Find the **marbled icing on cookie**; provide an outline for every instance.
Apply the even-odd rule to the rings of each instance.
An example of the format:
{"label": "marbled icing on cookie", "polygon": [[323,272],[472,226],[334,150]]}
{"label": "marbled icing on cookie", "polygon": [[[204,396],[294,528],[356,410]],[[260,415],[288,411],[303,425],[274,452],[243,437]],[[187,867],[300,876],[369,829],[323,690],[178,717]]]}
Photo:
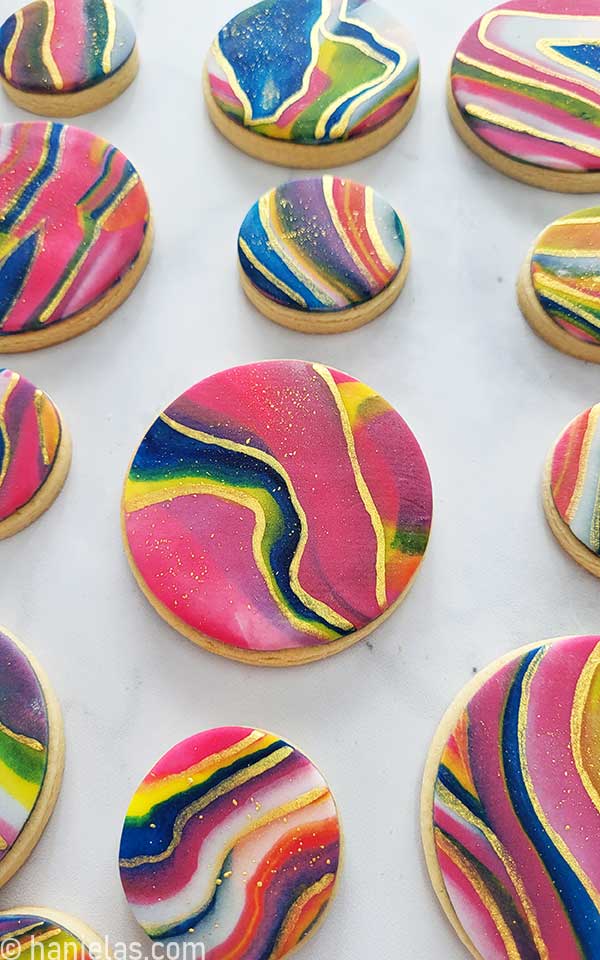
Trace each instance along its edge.
{"label": "marbled icing on cookie", "polygon": [[568,333],[577,339],[589,344],[600,344],[600,207],[575,212],[552,223],[537,240],[532,257],[532,282],[537,297],[546,314]]}
{"label": "marbled icing on cookie", "polygon": [[271,138],[306,144],[321,144],[342,141],[371,132],[395,116],[415,91],[419,76],[419,60],[416,50],[403,29],[385,10],[371,0],[264,0],[241,13],[222,29],[212,47],[208,61],[208,77],[213,98],[227,116],[255,133]]}
{"label": "marbled icing on cookie", "polygon": [[56,408],[47,395],[18,374],[7,369],[0,369],[0,524],[29,502],[40,491],[53,469],[61,440],[62,431],[60,417]]}
{"label": "marbled icing on cookie", "polygon": [[398,275],[406,254],[405,234],[401,221],[392,207],[370,188],[338,177],[325,176],[290,182],[265,194],[248,213],[240,232],[238,246],[241,265],[248,278],[259,291],[281,305],[292,309],[315,312],[335,312],[367,302],[382,292]]}
{"label": "marbled icing on cookie", "polygon": [[93,952],[74,934],[61,924],[37,914],[20,912],[13,914],[0,916],[0,956],[5,960],[96,960],[99,954]]}
{"label": "marbled icing on cookie", "polygon": [[0,125],[0,338],[46,328],[90,308],[124,277],[140,255],[149,221],[149,205],[145,189],[134,167],[118,149],[99,136],[73,126],[41,121]]}
{"label": "marbled icing on cookie", "polygon": [[471,27],[460,43],[452,66],[451,81],[452,93],[464,120],[473,132],[487,144],[512,159],[547,169],[582,173],[600,170],[600,10],[597,0],[512,0],[487,13]]}
{"label": "marbled icing on cookie", "polygon": [[556,445],[552,455],[551,470],[551,490],[553,501],[560,516],[577,539],[594,553],[600,555],[600,405],[599,403],[576,418],[567,428]]}
{"label": "marbled icing on cookie", "polygon": [[340,829],[335,802],[324,778],[306,756],[275,735],[251,728],[230,727],[207,731],[182,742],[165,755],[142,782],[129,807],[122,836],[120,854],[121,877],[127,899],[139,923],[153,939],[178,943],[182,949],[190,944],[204,945],[205,953],[195,954],[208,960],[283,958],[301,942],[320,918],[333,893],[340,859]]}
{"label": "marbled icing on cookie", "polygon": [[122,11],[109,0],[34,0],[9,17],[0,28],[0,73],[11,86],[30,93],[60,94],[78,92],[102,82],[119,70],[132,54],[135,44],[135,34],[129,21]]}
{"label": "marbled icing on cookie", "polygon": [[35,808],[41,793],[47,769],[48,759],[49,727],[46,700],[39,680],[28,658],[10,638],[0,632],[0,863],[9,853],[22,832]]}
{"label": "marbled icing on cookie", "polygon": [[436,851],[445,889],[462,927],[482,960],[596,960],[600,955],[600,714],[600,637],[569,638],[522,653],[497,671],[471,699],[446,742],[435,786],[434,825]]}
{"label": "marbled icing on cookie", "polygon": [[169,612],[203,635],[234,647],[256,651],[280,650],[326,644],[360,630],[381,616],[405,592],[421,562],[428,541],[432,514],[432,488],[426,463],[416,439],[398,413],[371,388],[338,371],[303,361],[271,361],[233,368],[202,381],[175,401],[151,426],[134,458],[124,491],[125,534],[133,562],[148,590]]}

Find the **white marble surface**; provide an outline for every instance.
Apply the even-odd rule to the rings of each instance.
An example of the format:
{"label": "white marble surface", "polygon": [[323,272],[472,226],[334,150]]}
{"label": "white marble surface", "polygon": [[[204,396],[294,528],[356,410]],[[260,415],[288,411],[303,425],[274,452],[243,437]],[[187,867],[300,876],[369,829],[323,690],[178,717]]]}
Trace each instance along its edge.
{"label": "white marble surface", "polygon": [[[201,62],[212,35],[239,6],[238,0],[209,4],[191,0],[131,0],[126,4],[138,28],[142,59],[141,75],[120,101],[79,121],[125,150],[146,179],[157,223],[156,251],[145,278],[127,304],[96,330],[67,344],[8,361],[55,397],[74,435],[74,462],[65,492],[36,525],[0,546],[0,621],[22,638],[43,661],[63,702],[68,742],[67,770],[58,808],[34,856],[0,894],[0,908],[27,902],[71,911],[116,941],[139,937],[118,883],[117,854],[122,819],[132,790],[159,755],[178,740],[207,726],[239,722],[272,728],[302,746],[318,762],[336,792],[346,829],[347,856],[340,894],[318,936],[300,952],[305,960],[409,957],[413,960],[457,960],[465,956],[431,893],[423,865],[418,830],[418,796],[427,746],[443,710],[476,668],[518,644],[558,635],[598,631],[598,583],[563,554],[544,525],[539,495],[540,472],[548,447],[567,420],[598,399],[600,370],[556,353],[533,335],[518,313],[514,288],[519,265],[536,233],[550,220],[589,201],[549,194],[507,180],[471,156],[452,133],[444,108],[446,69],[456,40],[482,9],[478,0],[388,2],[412,29],[422,53],[423,87],[418,113],[398,141],[380,154],[346,171],[379,189],[404,213],[412,233],[415,259],[407,287],[396,307],[373,325],[339,337],[314,338],[283,330],[260,318],[245,300],[237,284],[235,238],[243,214],[260,193],[285,178],[287,172],[240,156],[208,124],[201,98]],[[264,358],[293,356],[326,362],[364,379],[396,404],[423,443],[435,481],[436,513],[430,552],[406,605],[368,642],[321,664],[280,671],[253,669],[211,656],[180,637],[156,616],[133,582],[119,542],[120,485],[132,450],[157,411],[193,382],[222,367]],[[1,97],[1,120],[26,117]],[[0,18],[11,13],[11,0],[0,0]]]}

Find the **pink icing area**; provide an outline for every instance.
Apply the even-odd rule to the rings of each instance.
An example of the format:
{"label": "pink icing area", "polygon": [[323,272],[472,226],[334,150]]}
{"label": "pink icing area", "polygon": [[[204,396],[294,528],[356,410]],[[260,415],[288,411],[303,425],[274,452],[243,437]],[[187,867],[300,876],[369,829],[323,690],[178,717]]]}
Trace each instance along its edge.
{"label": "pink icing area", "polygon": [[[43,467],[41,462],[37,416],[33,400],[34,388],[30,386],[30,397],[22,397],[20,403],[21,411],[19,415],[18,434],[11,438],[10,458],[7,472],[0,487],[0,520],[4,520],[30,501],[42,486],[51,467]],[[16,389],[24,393],[22,379]]]}
{"label": "pink icing area", "polygon": [[400,111],[414,91],[415,87],[414,84],[408,92],[404,92],[389,101],[356,125],[352,130],[352,136],[359,136],[379,127],[392,118]]}
{"label": "pink icing area", "polygon": [[[130,548],[137,567],[155,596],[173,613],[202,634],[238,648],[260,650],[276,650],[317,643],[317,639],[298,632],[279,610],[254,562],[252,545],[255,517],[251,511],[234,503],[207,496],[187,496],[146,508],[126,517],[126,528]],[[211,530],[220,532],[211,539]]]}
{"label": "pink icing area", "polygon": [[231,106],[237,107],[243,116],[243,105],[229,84],[213,73],[209,72],[209,80],[212,92],[215,97],[222,101],[226,101]]}
{"label": "pink icing area", "polygon": [[82,3],[71,0],[55,0],[55,19],[52,40],[52,54],[64,83],[66,90],[75,86],[88,74],[87,66],[85,62],[86,44],[86,31]]}
{"label": "pink icing area", "polygon": [[194,735],[179,743],[165,754],[155,765],[145,779],[143,783],[149,783],[161,778],[182,773],[217,753],[229,748],[245,739],[253,732],[253,728],[232,726],[211,729]]}
{"label": "pink icing area", "polygon": [[527,758],[533,786],[541,807],[551,826],[561,837],[596,889],[600,889],[600,862],[598,856],[600,845],[600,819],[598,810],[585,789],[576,768],[571,742],[571,719],[577,682],[588,659],[600,642],[600,637],[576,637],[550,648],[539,665],[532,684],[528,715]]}
{"label": "pink icing area", "polygon": [[319,68],[315,68],[311,75],[309,88],[304,97],[293,104],[281,115],[276,125],[281,128],[285,128],[292,125],[301,113],[327,91],[331,84],[330,77]]}
{"label": "pink icing area", "polygon": [[0,862],[7,854],[19,835],[20,830],[16,828],[7,821],[1,818],[0,819],[0,836],[7,842],[7,848],[0,850]]}
{"label": "pink icing area", "polygon": [[474,128],[480,136],[498,150],[510,156],[517,156],[527,162],[542,164],[546,161],[550,161],[553,167],[567,171],[594,170],[600,165],[600,160],[585,153],[564,145],[539,139],[531,135],[492,127],[482,124],[475,124]]}
{"label": "pink icing area", "polygon": [[571,324],[563,318],[553,317],[554,321],[572,336],[586,343],[597,345],[597,339],[587,334],[586,332]]}

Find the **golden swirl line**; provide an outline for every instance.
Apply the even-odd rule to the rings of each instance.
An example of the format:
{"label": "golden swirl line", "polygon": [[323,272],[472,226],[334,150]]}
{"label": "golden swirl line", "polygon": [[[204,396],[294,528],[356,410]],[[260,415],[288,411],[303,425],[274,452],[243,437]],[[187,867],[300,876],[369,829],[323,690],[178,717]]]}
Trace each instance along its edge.
{"label": "golden swirl line", "polygon": [[324,175],[322,179],[324,198],[335,229],[346,250],[360,272],[367,281],[370,287],[372,279],[369,271],[362,261],[349,239],[347,232],[342,225],[335,203],[333,195],[333,188],[334,178],[330,175]]}
{"label": "golden swirl line", "polygon": [[393,261],[381,236],[378,228],[374,209],[375,195],[373,188],[367,187],[365,194],[366,207],[365,209],[367,229],[374,248],[381,262],[388,271],[392,273],[397,272],[397,264]]}
{"label": "golden swirl line", "polygon": [[112,0],[105,0],[105,7],[108,24],[108,31],[106,44],[103,52],[102,63],[102,69],[105,74],[109,74],[112,68],[112,64],[111,60],[116,38],[116,12]]}
{"label": "golden swirl line", "polygon": [[596,80],[599,77],[597,71],[584,64],[580,64],[553,48],[553,45],[559,45],[569,47],[584,44],[587,46],[600,46],[600,41],[586,38],[578,38],[570,39],[554,38],[552,39],[539,39],[536,44],[537,49],[550,60],[554,60],[561,65],[567,66],[571,70],[579,71],[584,75]]}
{"label": "golden swirl line", "polygon": [[583,494],[588,472],[590,451],[600,416],[600,404],[597,404],[591,409],[581,449],[578,467],[578,471],[574,490],[566,512],[567,521],[572,521],[578,509]]}
{"label": "golden swirl line", "polygon": [[595,147],[564,137],[547,133],[520,121],[514,120],[473,103],[469,103],[464,106],[465,111],[475,118],[495,125],[501,128],[511,130],[517,133],[525,133],[539,139],[549,142],[563,144],[595,157],[600,157],[600,147]]}
{"label": "golden swirl line", "polygon": [[244,239],[241,236],[239,240],[240,247],[247,258],[257,271],[259,271],[268,281],[301,306],[306,308],[307,304],[304,298],[272,273],[254,254]]}
{"label": "golden swirl line", "polygon": [[9,844],[7,840],[1,835],[0,836],[0,852],[4,851],[8,848]]}
{"label": "golden swirl line", "polygon": [[45,752],[45,747],[37,739],[16,733],[2,723],[0,721],[0,732],[16,742],[29,748],[37,752]]}
{"label": "golden swirl line", "polygon": [[6,423],[5,416],[7,403],[10,396],[20,379],[19,374],[13,372],[10,376],[9,381],[3,396],[0,401],[0,430],[4,443],[4,453],[2,461],[0,465],[0,488],[5,479],[10,463],[12,446]]}
{"label": "golden swirl line", "polygon": [[598,643],[587,661],[578,681],[575,692],[571,717],[571,744],[574,761],[581,780],[589,796],[597,811],[600,812],[600,793],[587,770],[582,750],[582,742],[584,715],[593,684],[600,666],[600,643]]}
{"label": "golden swirl line", "polygon": [[15,29],[6,50],[4,62],[4,67],[5,77],[9,82],[12,78],[12,67],[17,45],[23,30],[24,22],[23,10],[19,9],[15,15]]}
{"label": "golden swirl line", "polygon": [[332,886],[335,881],[335,874],[329,873],[324,875],[321,879],[306,889],[296,900],[288,912],[283,922],[273,950],[268,959],[269,960],[277,960],[282,955],[279,953],[280,945],[285,942],[290,933],[296,926],[304,909],[313,898],[324,892]]}
{"label": "golden swirl line", "polygon": [[561,490],[569,469],[571,459],[576,442],[575,432],[570,430],[567,448],[558,478],[552,489],[553,498],[556,500]]}
{"label": "golden swirl line", "polygon": [[44,431],[42,410],[41,408],[44,401],[44,396],[43,391],[36,389],[34,395],[34,404],[38,429],[38,433],[40,440],[40,449],[44,465],[48,466],[50,462],[45,436],[45,431]]}
{"label": "golden swirl line", "polygon": [[354,437],[348,413],[343,403],[339,390],[328,368],[316,362],[312,367],[318,375],[324,380],[330,391],[339,414],[349,458],[354,475],[357,488],[366,511],[371,521],[376,541],[376,594],[378,605],[383,611],[387,606],[386,571],[386,542],[383,524],[368,486],[363,476],[356,451]]}
{"label": "golden swirl line", "polygon": [[50,76],[55,89],[59,90],[63,90],[64,82],[62,76],[53,55],[51,46],[56,17],[55,0],[46,0],[47,16],[47,22],[41,47],[41,53],[42,61]]}

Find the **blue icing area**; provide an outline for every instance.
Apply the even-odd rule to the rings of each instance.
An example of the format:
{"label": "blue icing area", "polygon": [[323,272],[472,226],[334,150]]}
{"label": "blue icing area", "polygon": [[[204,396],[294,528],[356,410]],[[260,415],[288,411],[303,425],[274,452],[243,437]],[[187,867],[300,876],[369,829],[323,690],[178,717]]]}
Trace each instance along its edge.
{"label": "blue icing area", "polygon": [[233,67],[240,86],[248,98],[254,119],[264,120],[271,116],[284,102],[301,88],[304,75],[312,60],[311,33],[322,12],[322,0],[264,0],[238,16],[223,28],[219,35],[219,45],[223,54]]}
{"label": "blue icing area", "polygon": [[553,45],[552,48],[556,52],[580,65],[585,66],[600,73],[600,45],[593,43],[583,42],[579,44],[570,44],[565,46]]}

